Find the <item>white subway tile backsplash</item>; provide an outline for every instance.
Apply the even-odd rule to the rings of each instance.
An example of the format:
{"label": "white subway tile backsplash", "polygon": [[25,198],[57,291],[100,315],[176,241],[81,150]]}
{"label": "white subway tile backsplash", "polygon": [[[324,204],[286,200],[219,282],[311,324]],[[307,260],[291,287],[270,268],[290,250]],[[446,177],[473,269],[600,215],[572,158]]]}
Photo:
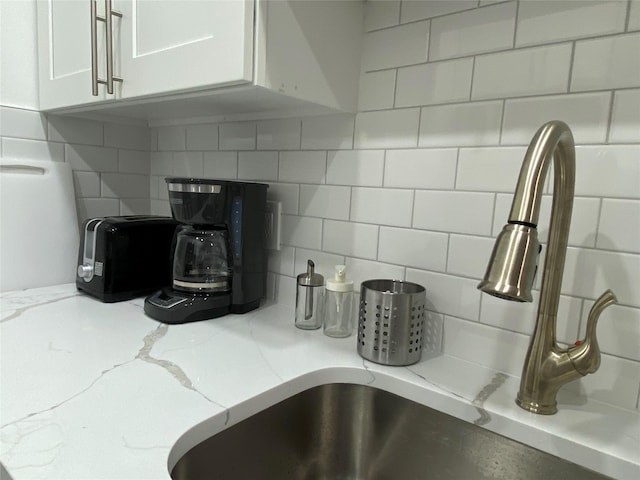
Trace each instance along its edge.
{"label": "white subway tile backsplash", "polygon": [[360,112],[370,110],[376,110],[389,108],[393,107],[395,94],[396,70],[395,69],[366,73],[362,73],[360,79],[358,97],[358,109]]}
{"label": "white subway tile backsplash", "polygon": [[144,175],[138,175],[114,173],[101,173],[101,192],[103,197],[108,198],[119,198],[117,199],[129,198],[148,199],[150,196],[150,187],[148,177]]}
{"label": "white subway tile backsplash", "polygon": [[252,122],[240,122],[238,123],[228,123],[222,124],[219,128],[219,146],[220,150],[256,150],[256,124]]}
{"label": "white subway tile backsplash", "polygon": [[636,253],[640,253],[640,200],[629,200],[603,199],[596,244],[596,248],[609,249]]}
{"label": "white subway tile backsplash", "polygon": [[553,46],[532,48],[478,56],[475,61],[473,84],[471,98],[475,100],[537,95],[566,92],[568,83],[571,63],[572,45],[567,43]]}
{"label": "white subway tile backsplash", "polygon": [[74,171],[73,176],[76,197],[86,198],[87,197],[100,197],[101,189],[100,174],[96,172]]}
{"label": "white subway tile backsplash", "polygon": [[47,122],[45,116],[37,111],[0,106],[0,136],[14,137],[26,139],[41,140],[47,140]]}
{"label": "white subway tile backsplash", "polygon": [[494,194],[483,193],[423,191],[416,191],[413,224],[414,228],[440,231],[484,235],[490,235],[494,204]]}
{"label": "white subway tile backsplash", "polygon": [[389,187],[395,187],[425,189],[452,189],[455,181],[456,169],[457,149],[409,149],[405,150],[391,150],[387,152],[384,176],[384,186]]}
{"label": "white subway tile backsplash", "polygon": [[470,362],[487,366],[514,376],[520,376],[522,372],[522,366],[528,346],[529,341],[528,336],[489,326],[449,317],[444,318],[443,352]]}
{"label": "white subway tile backsplash", "polygon": [[438,18],[432,20],[431,29],[429,60],[433,61],[448,58],[457,57],[511,48],[513,44],[515,25],[516,1],[468,11]]}
{"label": "white subway tile backsplash", "polygon": [[267,191],[267,200],[274,201],[280,201],[282,204],[282,213],[285,214],[298,215],[299,195],[300,186],[296,184],[276,183],[271,183]]}
{"label": "white subway tile backsplash", "polygon": [[74,145],[64,144],[64,156],[66,161],[74,171],[78,170],[102,172],[118,172],[118,151],[114,148],[109,148],[79,145]]}
{"label": "white subway tile backsplash", "polygon": [[384,161],[385,152],[381,150],[350,150],[348,151],[332,151],[328,152],[326,179],[327,184],[362,186],[382,186],[384,170]]}
{"label": "white subway tile backsplash", "polygon": [[473,66],[473,58],[466,58],[406,67],[398,69],[395,106],[400,107],[448,103],[468,100],[470,95]]}
{"label": "white subway tile backsplash", "polygon": [[147,151],[150,143],[150,138],[149,129],[145,126],[130,125],[109,123],[104,123],[104,145],[107,146],[122,148],[126,149]]}
{"label": "white subway tile backsplash", "polygon": [[171,216],[170,204],[167,200],[151,199],[150,204],[150,214],[154,215],[167,216]]}
{"label": "white subway tile backsplash", "polygon": [[170,152],[150,152],[150,175],[173,175],[173,154]]}
{"label": "white subway tile backsplash", "polygon": [[294,152],[280,152],[279,165],[278,180],[282,182],[310,183],[315,184],[321,184],[325,182],[326,166],[326,153],[321,151],[298,151]]}
{"label": "white subway tile backsplash", "polygon": [[322,219],[296,216],[283,214],[281,217],[281,244],[286,245],[310,249],[319,250],[321,246],[322,232],[323,228]]}
{"label": "white subway tile backsplash", "polygon": [[173,173],[178,176],[183,177],[192,177],[199,178],[203,176],[203,156],[202,152],[173,152]]}
{"label": "white subway tile backsplash", "polygon": [[494,238],[460,235],[453,234],[449,236],[448,251],[446,266],[446,272],[452,274],[481,279],[485,272],[488,260],[493,248],[494,242]]}
{"label": "white subway tile backsplash", "polygon": [[16,138],[7,137],[3,137],[1,142],[2,146],[2,157],[15,160],[22,159],[27,159],[47,161],[64,161],[65,155],[65,144],[45,141]]}
{"label": "white subway tile backsplash", "polygon": [[224,179],[238,179],[238,156],[236,152],[230,152],[224,151],[222,152],[205,152],[203,158],[203,173],[205,178]]}
{"label": "white subway tile backsplash", "polygon": [[238,165],[238,179],[244,180],[265,181],[276,181],[278,177],[278,152],[271,152],[258,151],[254,152],[239,152]]}
{"label": "white subway tile backsplash", "polygon": [[294,275],[294,267],[295,249],[292,247],[282,246],[280,250],[268,250],[268,271],[283,275],[292,276]]}
{"label": "white subway tile backsplash", "polygon": [[149,179],[150,189],[150,199],[155,200],[159,199],[159,188],[160,188],[159,184],[161,177],[153,175],[150,175]]}
{"label": "white subway tile backsplash", "polygon": [[486,147],[484,148],[462,148],[459,153],[456,183],[456,190],[503,192],[513,192],[515,187],[526,150],[524,147]]}
{"label": "white subway tile backsplash", "polygon": [[378,235],[379,227],[376,225],[363,224],[346,222],[329,220],[325,220],[324,224],[322,242],[322,251],[355,257],[374,259],[377,257],[378,244]]}
{"label": "white subway tile backsplash", "polygon": [[477,5],[477,0],[458,0],[454,1],[448,0],[433,0],[431,1],[404,1],[402,7],[401,22],[404,23],[445,15],[469,9],[474,9]]}
{"label": "white subway tile backsplash", "polygon": [[399,21],[401,0],[374,0],[365,3],[364,20],[364,25],[365,31],[370,31],[391,26],[397,25]]}
{"label": "white subway tile backsplash", "polygon": [[186,149],[194,151],[207,151],[218,150],[218,125],[206,124],[201,125],[186,126]]}
{"label": "white subway tile backsplash", "polygon": [[597,299],[606,289],[610,289],[617,295],[619,305],[640,307],[640,297],[637,287],[640,281],[640,254],[628,254],[617,252],[569,247],[567,253],[562,288],[563,294],[592,299]]}
{"label": "white subway tile backsplash", "polygon": [[353,146],[354,118],[351,114],[347,116],[341,115],[314,117],[303,119],[302,124],[302,133],[301,148],[310,150],[329,149],[351,149]]}
{"label": "white subway tile backsplash", "polygon": [[576,143],[590,144],[604,143],[606,139],[611,97],[610,91],[601,93],[573,94],[535,98],[506,100],[501,143],[505,145],[528,145],[536,131],[546,122],[552,120],[561,120],[568,124],[572,131]]}
{"label": "white subway tile backsplash", "polygon": [[630,8],[628,24],[628,31],[640,30],[640,0],[630,0]]}
{"label": "white subway tile backsplash", "polygon": [[418,126],[420,112],[418,108],[359,113],[356,118],[354,147],[358,149],[393,148],[411,148],[417,146],[418,136]]}
{"label": "white subway tile backsplash", "polygon": [[564,388],[577,394],[599,401],[628,409],[636,409],[638,394],[638,385],[640,381],[640,371],[638,363],[604,354],[598,371],[595,375],[587,375],[574,382],[568,383]]}
{"label": "white subway tile backsplash", "polygon": [[640,145],[604,145],[600,146],[577,146],[576,151],[576,195],[588,195],[608,197],[640,198]]}
{"label": "white subway tile backsplash", "polygon": [[[532,295],[533,299],[531,303],[507,301],[487,294],[481,295],[481,305],[480,322],[497,327],[518,332],[527,335],[532,335],[535,325],[535,320],[537,315],[540,292],[533,290]],[[581,299],[561,295],[558,308],[556,335],[558,341],[567,344],[573,344],[579,337],[579,329],[582,307]]]}
{"label": "white subway tile backsplash", "polygon": [[177,126],[170,127],[163,127],[158,129],[158,151],[184,151],[186,148],[186,131],[185,127]]}
{"label": "white subway tile backsplash", "polygon": [[150,174],[150,153],[148,152],[137,150],[118,150],[118,171],[122,173]]}
{"label": "white subway tile backsplash", "polygon": [[563,0],[550,2],[533,0],[535,1],[520,1],[518,16],[516,39],[516,47],[548,43],[591,36],[597,36],[615,33],[624,31],[627,5],[625,1],[581,1]]}
{"label": "white subway tile backsplash", "polygon": [[361,65],[362,71],[381,70],[401,66],[426,62],[429,43],[429,22],[424,21],[377,31],[365,34],[364,38]]}
{"label": "white subway tile backsplash", "polygon": [[350,278],[354,281],[354,290],[359,293],[362,282],[371,279],[380,279],[403,280],[404,274],[404,268],[400,266],[387,264],[379,262],[372,261],[354,258],[347,258],[346,263]]}
{"label": "white subway tile backsplash", "polygon": [[[324,276],[326,280],[334,277],[335,273],[335,266],[345,264],[345,256],[333,254],[315,250],[309,250],[300,248],[296,248],[295,255],[295,260],[294,275],[296,276],[307,271],[307,263],[310,258],[314,263],[316,272]],[[347,271],[347,278],[351,279],[351,272]]]}
{"label": "white subway tile backsplash", "polygon": [[477,320],[480,307],[480,291],[476,289],[477,281],[445,274],[412,269],[408,268],[406,272],[406,280],[423,285],[426,289],[427,309],[435,312],[471,320]]}
{"label": "white subway tile backsplash", "polygon": [[327,218],[339,220],[349,220],[351,188],[340,186],[300,185],[300,215],[306,216]]}
{"label": "white subway tile backsplash", "polygon": [[294,119],[286,119],[282,120],[270,120],[257,123],[257,150],[292,150],[300,148],[301,140],[301,124],[300,120]]}
{"label": "white subway tile backsplash", "polygon": [[120,215],[150,215],[151,213],[150,198],[125,198],[120,200]]}
{"label": "white subway tile backsplash", "polygon": [[401,265],[426,270],[445,271],[446,263],[448,238],[446,234],[399,228],[381,227],[379,234],[378,260],[383,262]]}
{"label": "white subway tile backsplash", "polygon": [[634,33],[617,36],[580,41],[576,43],[573,66],[571,85],[571,91],[580,91],[634,87],[640,86],[640,40],[640,33]]}
{"label": "white subway tile backsplash", "polygon": [[499,141],[502,112],[502,101],[491,101],[487,102],[467,103],[451,105],[426,107],[422,108],[420,123],[419,147],[447,147],[497,145]]}
{"label": "white subway tile backsplash", "polygon": [[413,206],[413,192],[409,190],[404,190],[381,188],[353,187],[352,191],[351,204],[351,220],[356,222],[371,223],[394,226],[403,226],[407,227],[411,225],[411,221]]}
{"label": "white subway tile backsplash", "polygon": [[609,143],[640,143],[640,127],[638,124],[640,117],[640,89],[635,90],[630,90],[616,91],[614,94],[614,101],[609,139]]}
{"label": "white subway tile backsplash", "polygon": [[[568,243],[573,246],[595,247],[597,225],[600,209],[600,199],[594,198],[575,197],[574,201]],[[505,195],[499,194],[497,197],[494,218],[494,225],[492,231],[492,236],[497,236],[507,222],[511,207],[513,195]],[[546,243],[548,239],[552,199],[549,194],[542,197],[538,225],[538,237],[541,242]]]}
{"label": "white subway tile backsplash", "polygon": [[[598,324],[604,326],[597,329],[598,340],[599,346],[602,352],[631,359],[636,361],[640,361],[640,342],[637,341],[640,336],[640,309],[636,309],[617,305],[613,305],[605,309],[598,320]],[[586,330],[586,326],[589,310],[594,302],[586,301],[583,310],[583,319],[580,338],[584,338]]]}
{"label": "white subway tile backsplash", "polygon": [[78,144],[93,145],[103,145],[103,124],[98,122],[77,118],[52,115],[48,115],[48,139],[52,141]]}
{"label": "white subway tile backsplash", "polygon": [[77,200],[78,216],[80,223],[87,219],[100,217],[115,216],[120,215],[120,201],[116,198],[81,198]]}

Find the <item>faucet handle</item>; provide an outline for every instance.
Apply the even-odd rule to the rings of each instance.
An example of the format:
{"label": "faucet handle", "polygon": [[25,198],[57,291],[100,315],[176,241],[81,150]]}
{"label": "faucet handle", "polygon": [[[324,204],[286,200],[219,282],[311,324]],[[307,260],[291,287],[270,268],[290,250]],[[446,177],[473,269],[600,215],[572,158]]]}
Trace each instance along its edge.
{"label": "faucet handle", "polygon": [[608,288],[594,303],[588,315],[585,341],[580,342],[576,342],[576,345],[568,350],[568,354],[575,368],[580,374],[585,375],[596,372],[600,365],[601,356],[596,333],[597,322],[603,310],[609,306],[617,303],[617,296]]}

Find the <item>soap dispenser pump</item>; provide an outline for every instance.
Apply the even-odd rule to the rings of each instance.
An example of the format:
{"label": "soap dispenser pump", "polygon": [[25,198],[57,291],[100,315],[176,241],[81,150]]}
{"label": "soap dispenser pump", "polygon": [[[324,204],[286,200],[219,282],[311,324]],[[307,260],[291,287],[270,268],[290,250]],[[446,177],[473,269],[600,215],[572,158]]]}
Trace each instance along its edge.
{"label": "soap dispenser pump", "polygon": [[324,311],[325,315],[324,324],[324,334],[331,337],[341,338],[350,336],[353,332],[355,323],[352,317],[353,303],[353,280],[346,280],[346,265],[336,265],[334,279],[327,279],[326,284],[325,306]]}

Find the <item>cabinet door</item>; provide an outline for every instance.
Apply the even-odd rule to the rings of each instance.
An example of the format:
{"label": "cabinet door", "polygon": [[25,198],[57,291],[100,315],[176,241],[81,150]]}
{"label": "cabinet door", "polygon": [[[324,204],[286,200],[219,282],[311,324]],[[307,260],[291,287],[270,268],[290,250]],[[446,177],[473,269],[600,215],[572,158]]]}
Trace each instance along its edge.
{"label": "cabinet door", "polygon": [[253,69],[253,28],[254,6],[253,0],[163,0],[159,1],[137,0],[128,0],[125,5],[123,20],[123,98],[128,98],[200,89],[214,85],[234,85],[252,81]]}
{"label": "cabinet door", "polygon": [[[107,95],[105,85],[99,85],[97,97],[92,95],[91,49],[91,0],[37,0],[39,66],[40,109],[45,110],[110,101],[119,98],[119,85],[115,84],[115,94]],[[97,22],[98,54],[98,76],[104,80],[106,73],[105,22]],[[117,77],[120,72],[120,38],[121,20],[114,16],[112,25],[114,49],[114,73]],[[96,1],[98,15],[104,17],[105,1]],[[118,10],[123,5],[123,0],[112,0],[113,9]]]}

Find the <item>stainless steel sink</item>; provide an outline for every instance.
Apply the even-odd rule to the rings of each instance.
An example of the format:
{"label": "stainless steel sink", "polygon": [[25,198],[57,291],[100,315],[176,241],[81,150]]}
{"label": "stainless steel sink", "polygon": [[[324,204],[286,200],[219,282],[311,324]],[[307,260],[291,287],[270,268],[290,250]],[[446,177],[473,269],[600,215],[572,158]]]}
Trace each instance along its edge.
{"label": "stainless steel sink", "polygon": [[582,480],[608,478],[584,468],[396,395],[368,386],[336,383],[319,386],[302,392],[266,409],[196,445],[177,462],[171,473],[173,480],[224,479],[307,479],[311,480],[368,479],[408,480],[413,479],[436,479],[479,480],[483,479]]}

